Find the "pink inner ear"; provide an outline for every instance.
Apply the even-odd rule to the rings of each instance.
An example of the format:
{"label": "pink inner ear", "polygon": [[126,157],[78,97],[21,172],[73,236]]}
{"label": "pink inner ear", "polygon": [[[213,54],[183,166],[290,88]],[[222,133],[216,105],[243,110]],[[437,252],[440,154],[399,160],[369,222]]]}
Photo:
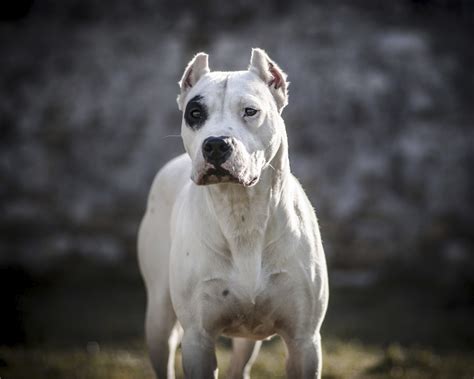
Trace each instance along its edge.
{"label": "pink inner ear", "polygon": [[269,63],[269,70],[273,77],[269,83],[269,86],[274,85],[275,90],[276,89],[278,89],[282,86],[283,82],[283,78],[278,69],[276,69],[272,63]]}
{"label": "pink inner ear", "polygon": [[193,70],[194,69],[190,68],[188,73],[183,83],[184,88],[191,88],[192,86],[191,79],[191,75]]}

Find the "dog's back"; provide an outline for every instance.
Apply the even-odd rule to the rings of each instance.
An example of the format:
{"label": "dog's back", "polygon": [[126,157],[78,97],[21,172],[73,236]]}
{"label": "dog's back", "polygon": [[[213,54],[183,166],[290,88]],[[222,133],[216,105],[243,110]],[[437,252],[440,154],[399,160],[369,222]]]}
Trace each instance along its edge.
{"label": "dog's back", "polygon": [[[138,241],[138,249],[140,268],[145,279],[149,283],[168,275],[168,267],[164,267],[164,263],[163,259],[169,254],[170,242],[170,222],[172,209],[177,197],[187,181],[189,181],[190,169],[190,160],[188,156],[184,154],[169,161],[156,175],[149,193],[146,212],[140,225]],[[157,275],[157,269],[160,273],[163,269],[163,275]]]}
{"label": "dog's back", "polygon": [[[158,173],[155,178],[149,194],[146,212],[140,226],[138,238],[138,254],[140,269],[146,284],[148,301],[147,302],[146,326],[148,344],[152,357],[168,357],[169,352],[163,351],[152,351],[156,345],[152,341],[160,339],[164,335],[169,336],[176,323],[176,316],[173,310],[169,293],[169,255],[171,242],[170,237],[170,223],[173,206],[181,190],[190,179],[190,158],[185,153],[167,163]],[[174,356],[168,361],[168,375],[162,371],[163,365],[156,362],[152,362],[159,377],[174,377]],[[180,339],[177,336],[175,343]]]}

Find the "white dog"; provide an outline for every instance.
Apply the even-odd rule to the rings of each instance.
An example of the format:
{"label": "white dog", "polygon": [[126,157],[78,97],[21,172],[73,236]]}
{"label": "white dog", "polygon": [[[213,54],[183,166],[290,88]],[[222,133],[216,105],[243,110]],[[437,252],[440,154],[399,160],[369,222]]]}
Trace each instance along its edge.
{"label": "white dog", "polygon": [[147,210],[140,228],[138,245],[140,266],[147,288],[146,336],[152,363],[158,378],[174,378],[174,358],[176,346],[181,340],[183,367],[186,378],[217,378],[215,342],[219,334],[233,338],[233,353],[228,378],[247,378],[261,341],[277,333],[286,343],[288,354],[286,369],[289,378],[319,378],[321,374],[320,328],[327,308],[328,288],[326,264],[317,221],[313,208],[298,181],[290,172],[286,131],[281,113],[288,99],[286,75],[261,49],[253,49],[249,70],[233,72],[210,72],[207,54],[200,53],[189,63],[180,82],[179,108],[183,111],[181,134],[187,153],[169,162],[156,176],[149,197]]}

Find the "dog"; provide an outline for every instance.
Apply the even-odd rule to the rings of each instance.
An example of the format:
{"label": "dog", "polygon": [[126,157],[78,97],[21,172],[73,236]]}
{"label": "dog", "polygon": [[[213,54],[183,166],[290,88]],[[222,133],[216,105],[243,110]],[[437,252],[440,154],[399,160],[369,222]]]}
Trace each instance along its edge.
{"label": "dog", "polygon": [[199,53],[188,64],[180,81],[179,108],[183,113],[181,134],[186,153],[170,161],[159,172],[153,182],[138,238],[139,265],[147,288],[146,338],[151,361],[158,378],[174,378],[174,358],[177,345],[181,343],[183,370],[186,378],[217,378],[215,342],[219,335],[233,338],[233,350],[228,378],[247,378],[262,341],[276,334],[283,338],[288,350],[286,369],[288,378],[320,378],[322,363],[320,328],[326,312],[329,292],[325,257],[315,212],[303,189],[290,170],[286,129],[281,114],[288,101],[288,77],[262,49],[253,49],[248,70],[231,72],[210,71],[207,54]]}

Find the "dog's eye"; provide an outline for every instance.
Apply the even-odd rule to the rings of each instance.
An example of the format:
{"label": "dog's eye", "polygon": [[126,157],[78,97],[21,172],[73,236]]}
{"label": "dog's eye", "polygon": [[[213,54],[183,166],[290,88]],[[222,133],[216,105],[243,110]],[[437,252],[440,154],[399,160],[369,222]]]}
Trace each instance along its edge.
{"label": "dog's eye", "polygon": [[192,118],[199,119],[201,116],[201,110],[196,108],[190,111],[190,115]]}
{"label": "dog's eye", "polygon": [[255,116],[258,112],[258,110],[248,107],[244,109],[244,112],[245,116],[250,117]]}
{"label": "dog's eye", "polygon": [[184,114],[184,118],[188,126],[194,129],[198,128],[204,124],[206,120],[208,115],[206,105],[202,104],[203,98],[200,96],[196,96],[189,101],[186,107]]}

